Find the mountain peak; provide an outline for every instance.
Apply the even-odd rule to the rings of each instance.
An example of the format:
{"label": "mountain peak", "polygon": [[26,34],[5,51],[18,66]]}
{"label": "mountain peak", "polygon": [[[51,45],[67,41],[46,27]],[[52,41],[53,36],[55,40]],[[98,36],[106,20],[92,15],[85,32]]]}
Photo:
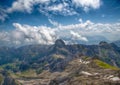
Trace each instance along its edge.
{"label": "mountain peak", "polygon": [[101,41],[99,44],[100,47],[107,49],[112,49],[114,46],[111,44],[104,41]]}
{"label": "mountain peak", "polygon": [[109,44],[105,41],[101,41],[99,44],[100,46],[104,46]]}
{"label": "mountain peak", "polygon": [[61,39],[57,39],[55,42],[55,46],[61,47],[65,46],[65,44],[63,40]]}

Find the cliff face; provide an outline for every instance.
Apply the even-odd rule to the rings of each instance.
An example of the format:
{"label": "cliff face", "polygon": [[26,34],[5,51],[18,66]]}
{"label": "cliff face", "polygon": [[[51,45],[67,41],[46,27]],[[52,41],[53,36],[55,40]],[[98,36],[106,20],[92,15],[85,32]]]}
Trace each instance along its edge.
{"label": "cliff face", "polygon": [[18,85],[18,84],[15,79],[10,76],[6,71],[2,71],[0,75],[1,75],[0,80],[0,85]]}
{"label": "cliff face", "polygon": [[15,81],[15,79],[11,78],[13,77],[7,76],[4,78],[3,84],[1,85],[18,85]]}
{"label": "cliff face", "polygon": [[83,56],[79,57],[81,58],[76,58],[69,62],[65,68],[62,72],[50,72],[49,70],[45,70],[39,74],[33,77],[27,77],[29,76],[22,78],[24,77],[18,78],[16,80],[23,85],[119,85],[120,83],[120,79],[119,74],[120,76],[120,72],[119,68],[115,67],[112,66],[97,59],[94,59]]}

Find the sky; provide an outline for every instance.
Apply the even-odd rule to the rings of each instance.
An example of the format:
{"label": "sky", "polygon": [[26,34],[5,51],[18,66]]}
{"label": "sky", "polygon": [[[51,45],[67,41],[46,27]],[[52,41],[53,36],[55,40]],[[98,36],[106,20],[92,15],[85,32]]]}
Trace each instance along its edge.
{"label": "sky", "polygon": [[66,44],[80,44],[97,44],[101,41],[114,42],[112,41],[120,40],[120,0],[0,0],[0,46],[20,46],[32,44],[48,44],[46,45],[53,44],[58,39],[62,39],[64,40]]}

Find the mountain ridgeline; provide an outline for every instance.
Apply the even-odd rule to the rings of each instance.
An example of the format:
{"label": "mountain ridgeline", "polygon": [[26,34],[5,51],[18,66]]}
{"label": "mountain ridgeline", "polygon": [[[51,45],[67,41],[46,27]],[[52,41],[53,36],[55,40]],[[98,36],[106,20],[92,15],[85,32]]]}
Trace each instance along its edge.
{"label": "mountain ridgeline", "polygon": [[4,47],[0,47],[0,65],[4,65],[5,64],[19,62],[20,66],[22,64],[32,65],[34,63],[47,62],[51,62],[53,58],[54,60],[56,56],[54,55],[59,55],[64,56],[65,59],[60,58],[62,59],[59,61],[63,61],[65,60],[66,62],[76,57],[78,57],[78,55],[92,57],[92,58],[96,58],[100,59],[105,62],[115,66],[120,67],[120,48],[118,47],[113,43],[108,43],[103,41],[98,44],[100,45],[89,45],[77,44],[69,45],[65,45],[64,41],[60,39],[57,39],[54,45],[30,45],[17,48]]}
{"label": "mountain ridgeline", "polygon": [[[120,67],[120,48],[113,43],[108,43],[103,41],[98,44],[100,45],[88,45],[78,44],[66,45],[63,40],[59,39],[57,39],[54,45],[33,45],[23,46],[18,48],[8,47],[0,47],[0,69],[1,73],[3,76],[3,80],[7,79],[12,75],[13,81],[12,79],[13,84],[17,79],[20,83],[21,82],[25,79],[29,77],[24,75],[28,74],[33,80],[35,75],[31,75],[35,73],[34,72],[37,74],[41,74],[39,77],[46,71],[50,71],[46,73],[52,73],[59,72],[61,75],[67,70],[70,71],[70,67],[74,69],[74,71],[71,70],[71,71],[74,75],[78,74],[78,75],[83,74],[90,75],[88,76],[93,75],[85,71],[91,71],[90,69],[97,72],[97,70],[100,70],[99,68],[97,69],[97,65],[102,65],[103,67],[105,66],[109,68],[115,69]],[[61,82],[72,78],[71,75],[74,77],[70,72],[69,76],[69,78],[67,74],[67,77],[63,78],[63,76],[60,77],[62,77],[62,81],[60,78],[60,80],[56,78],[52,78],[52,80],[46,80],[49,81],[49,84],[43,84],[46,85],[59,85],[59,84],[55,84],[56,82],[60,83]],[[87,63],[87,62],[79,65],[76,63],[79,63],[74,61],[77,61],[82,58],[84,60],[89,60],[88,62],[91,62],[90,65],[83,65]],[[86,82],[81,82],[83,83],[79,85],[96,85],[96,84],[88,84],[82,84]],[[2,74],[5,72],[7,71],[8,74],[7,77]],[[115,73],[115,75],[119,75],[115,72],[107,71],[110,72],[112,76],[112,74]],[[101,83],[103,84],[97,84],[98,85],[111,85],[109,84],[105,84]],[[66,84],[60,84],[61,85],[71,85],[66,82]],[[95,66],[92,64],[96,62],[98,64]],[[1,82],[3,83],[3,85],[10,85],[8,84],[4,84],[5,82]],[[82,72],[80,73],[79,74],[80,69],[84,69],[80,71]],[[34,78],[37,79],[39,79],[38,76]],[[44,85],[42,84],[35,84],[38,85]],[[54,75],[55,77],[55,73],[50,75]],[[79,84],[71,84],[73,85],[77,85]],[[116,84],[110,84],[113,85],[118,85]],[[69,69],[67,69],[65,68],[69,67]],[[69,63],[72,63],[70,66]],[[78,65],[78,68],[75,67]],[[14,77],[13,79],[13,75],[14,73]],[[30,84],[28,85],[32,85],[34,84]],[[81,59],[80,62],[82,62]],[[23,80],[21,79],[22,77],[23,79]],[[98,80],[95,81],[98,82]],[[93,69],[95,69],[96,67],[96,70]],[[25,85],[27,84],[22,84]]]}

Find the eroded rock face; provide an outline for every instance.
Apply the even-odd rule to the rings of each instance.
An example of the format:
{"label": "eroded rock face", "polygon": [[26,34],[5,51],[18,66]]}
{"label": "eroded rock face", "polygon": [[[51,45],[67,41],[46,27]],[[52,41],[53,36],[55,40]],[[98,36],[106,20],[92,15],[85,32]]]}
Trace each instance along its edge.
{"label": "eroded rock face", "polygon": [[56,39],[55,46],[58,47],[64,47],[65,45],[64,41],[62,39],[58,39],[57,41]]}
{"label": "eroded rock face", "polygon": [[[16,80],[21,83],[23,84],[21,85],[119,85],[120,83],[120,78],[119,76],[120,70],[116,70],[108,69],[103,68],[97,65],[94,59],[90,58],[86,58],[82,57],[83,58],[76,58],[69,62],[63,71],[59,72],[60,71],[54,72],[50,72],[49,70],[45,70],[40,74],[35,77],[21,78],[19,79],[18,77]],[[89,62],[90,63],[85,63],[85,62]]]}
{"label": "eroded rock face", "polygon": [[16,80],[11,77],[8,76],[4,78],[4,81],[2,85],[16,85],[18,84],[14,81]]}
{"label": "eroded rock face", "polygon": [[97,66],[96,65],[93,61],[91,61],[90,59],[89,64],[85,64],[84,62],[86,61],[82,60],[83,62],[78,61],[82,59],[76,59],[72,61],[71,61],[67,67],[66,68],[64,72],[68,72],[68,75],[62,77],[62,76],[57,77],[50,81],[49,85],[119,85],[120,83],[120,78],[118,74],[120,73],[116,71],[115,70],[105,69],[104,69]]}
{"label": "eroded rock face", "polygon": [[2,78],[2,82],[1,80],[0,85],[18,85],[18,84],[15,79],[10,76],[7,72],[8,71],[0,71],[0,74],[2,77],[0,77],[0,81],[1,79]]}

